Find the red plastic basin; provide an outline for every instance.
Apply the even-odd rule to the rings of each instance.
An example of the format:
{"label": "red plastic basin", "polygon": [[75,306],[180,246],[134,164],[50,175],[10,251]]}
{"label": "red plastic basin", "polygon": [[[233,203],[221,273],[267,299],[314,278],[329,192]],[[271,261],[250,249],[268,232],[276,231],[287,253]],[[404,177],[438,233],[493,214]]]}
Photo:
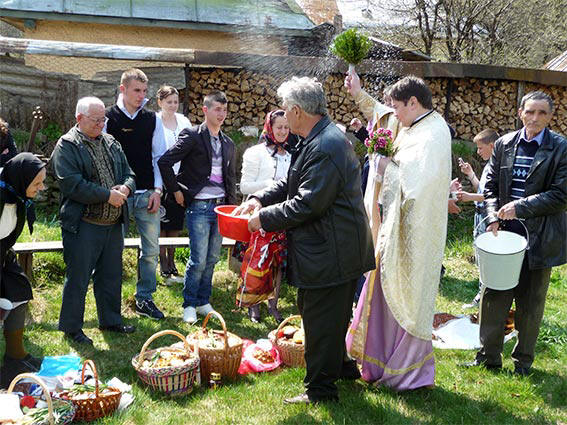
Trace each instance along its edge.
{"label": "red plastic basin", "polygon": [[249,242],[250,240],[251,234],[248,229],[248,217],[238,216],[231,216],[232,211],[238,207],[235,205],[222,205],[215,207],[214,212],[216,212],[218,219],[218,225],[220,234],[225,237],[243,242]]}

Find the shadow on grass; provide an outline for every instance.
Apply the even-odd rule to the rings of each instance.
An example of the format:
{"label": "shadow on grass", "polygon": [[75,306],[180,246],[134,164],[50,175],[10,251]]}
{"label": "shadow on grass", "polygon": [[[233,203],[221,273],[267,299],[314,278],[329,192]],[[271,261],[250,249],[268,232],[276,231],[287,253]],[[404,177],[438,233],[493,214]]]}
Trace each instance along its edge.
{"label": "shadow on grass", "polygon": [[[330,422],[327,418],[321,419],[314,417],[310,409],[324,409],[327,415],[332,418],[332,423],[373,424],[467,424],[490,423],[524,425],[532,425],[535,418],[525,419],[517,416],[511,411],[504,408],[494,401],[477,401],[460,394],[440,388],[436,388],[432,390],[422,389],[401,393],[397,393],[385,388],[376,388],[357,383],[341,383],[340,388],[341,400],[337,403],[331,403],[321,404],[316,407],[307,406],[301,411],[278,422],[283,425],[302,424],[325,424]],[[543,417],[538,417],[536,422],[544,424],[552,424]],[[403,412],[409,412],[406,416]]]}
{"label": "shadow on grass", "polygon": [[478,291],[478,279],[465,280],[445,275],[442,280],[439,289],[439,295],[441,295],[449,300],[465,303],[470,303],[477,293]]}
{"label": "shadow on grass", "polygon": [[522,379],[528,379],[533,385],[534,390],[538,393],[547,404],[555,408],[565,409],[565,400],[567,400],[567,380],[564,375],[551,373],[537,368],[532,368],[532,373],[527,377]]}
{"label": "shadow on grass", "polygon": [[[401,397],[406,404],[413,409],[417,409],[422,411],[424,415],[428,416],[433,413],[435,417],[422,423],[440,424],[459,423],[487,423],[510,424],[518,425],[523,424],[527,425],[535,423],[534,418],[525,419],[518,416],[512,411],[504,408],[496,402],[489,400],[474,400],[461,394],[438,387],[433,390],[418,390],[402,394]],[[552,423],[542,416],[537,418],[537,423],[548,424]]]}

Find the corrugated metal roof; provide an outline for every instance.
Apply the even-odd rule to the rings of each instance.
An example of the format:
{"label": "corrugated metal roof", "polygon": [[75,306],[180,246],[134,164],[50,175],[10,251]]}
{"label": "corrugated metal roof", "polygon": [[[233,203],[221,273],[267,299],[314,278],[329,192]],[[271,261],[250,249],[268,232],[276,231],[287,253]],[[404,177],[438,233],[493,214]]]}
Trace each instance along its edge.
{"label": "corrugated metal roof", "polygon": [[567,72],[567,51],[566,51],[561,54],[550,61],[543,67],[546,69],[556,71],[560,71]]}
{"label": "corrugated metal roof", "polygon": [[102,21],[106,18],[119,18],[194,23],[229,25],[259,27],[270,29],[309,30],[315,26],[293,0],[161,0],[51,0],[47,1],[27,0],[0,0],[0,15],[24,18],[35,18],[34,14],[56,14],[88,18],[96,17]]}

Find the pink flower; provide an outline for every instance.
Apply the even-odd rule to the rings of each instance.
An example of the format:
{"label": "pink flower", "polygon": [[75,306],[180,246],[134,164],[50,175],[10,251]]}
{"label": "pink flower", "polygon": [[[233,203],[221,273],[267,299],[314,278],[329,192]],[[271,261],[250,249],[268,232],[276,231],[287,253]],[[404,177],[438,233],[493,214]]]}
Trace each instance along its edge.
{"label": "pink flower", "polygon": [[392,131],[390,129],[386,129],[385,131],[388,136],[388,137],[392,137]]}
{"label": "pink flower", "polygon": [[370,146],[370,142],[369,138],[366,138],[364,142],[365,146],[369,147]]}
{"label": "pink flower", "polygon": [[387,142],[387,140],[383,137],[379,137],[377,141],[380,147],[382,147],[386,146]]}

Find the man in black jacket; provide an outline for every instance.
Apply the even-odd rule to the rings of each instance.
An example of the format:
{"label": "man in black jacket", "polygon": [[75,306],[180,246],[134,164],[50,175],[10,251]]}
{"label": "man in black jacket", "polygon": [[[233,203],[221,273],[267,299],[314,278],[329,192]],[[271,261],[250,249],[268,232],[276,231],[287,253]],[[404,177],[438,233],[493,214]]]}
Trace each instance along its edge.
{"label": "man in black jacket", "polygon": [[[193,323],[197,320],[197,313],[205,315],[213,310],[209,300],[212,288],[212,277],[215,265],[219,260],[222,238],[218,229],[217,218],[213,208],[221,204],[235,204],[236,198],[235,147],[231,139],[223,133],[220,129],[227,115],[227,99],[224,93],[215,90],[204,98],[203,112],[206,120],[199,126],[183,130],[179,135],[178,142],[173,146],[159,159],[158,164],[167,190],[174,195],[177,203],[187,209],[187,226],[189,234],[190,254],[185,274],[183,294],[184,322]],[[181,160],[179,174],[175,176],[173,165]]]}
{"label": "man in black jacket", "polygon": [[287,178],[256,194],[238,209],[244,212],[255,211],[249,221],[249,230],[255,231],[261,228],[267,231],[286,230],[288,243],[288,282],[298,288],[297,301],[305,329],[305,357],[307,369],[304,381],[306,393],[287,399],[285,403],[308,403],[339,399],[335,381],[342,378],[353,379],[360,377],[355,362],[347,358],[345,347],[345,340],[357,282],[361,274],[375,268],[372,240],[360,188],[360,165],[348,141],[327,115],[325,93],[317,79],[293,77],[278,88],[291,132],[302,137],[292,157],[292,162]]}
{"label": "man in black jacket", "polygon": [[497,234],[499,228],[526,235],[524,229],[516,219],[523,219],[529,235],[529,249],[525,255],[518,284],[514,289],[504,290],[484,289],[481,297],[480,314],[480,335],[481,347],[474,361],[469,366],[483,365],[491,369],[501,369],[505,321],[513,300],[516,306],[515,327],[518,331],[518,340],[512,354],[515,367],[514,372],[519,375],[528,375],[534,359],[535,347],[544,311],[545,301],[550,279],[551,268],[567,262],[566,224],[567,194],[567,140],[547,128],[552,118],[553,102],[547,94],[538,91],[526,94],[522,99],[519,114],[524,126],[521,130],[510,133],[497,140],[490,160],[487,180],[484,193],[488,218],[487,230]]}

